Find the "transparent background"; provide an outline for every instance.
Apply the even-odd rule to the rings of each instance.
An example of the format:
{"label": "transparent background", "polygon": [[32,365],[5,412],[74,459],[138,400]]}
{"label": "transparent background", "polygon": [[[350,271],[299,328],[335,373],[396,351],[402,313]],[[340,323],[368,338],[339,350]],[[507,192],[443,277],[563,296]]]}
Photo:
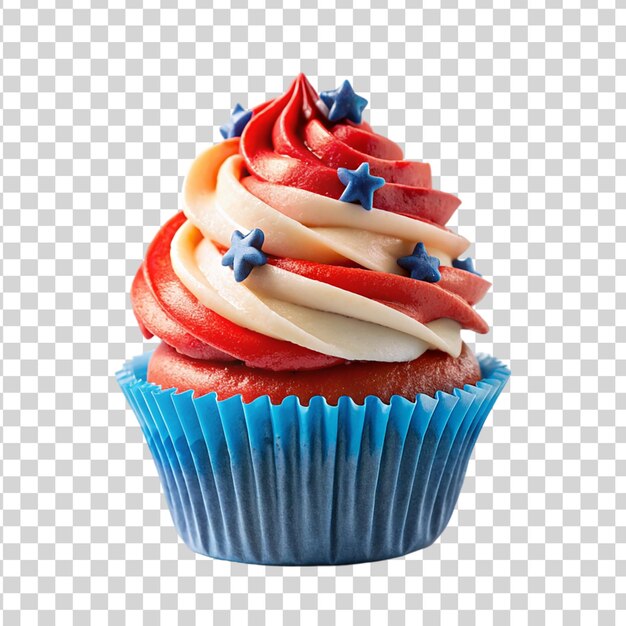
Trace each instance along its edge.
{"label": "transparent background", "polygon": [[[396,2],[301,2],[301,8],[284,9],[279,3],[174,3],[101,2],[83,3],[4,0],[2,9],[1,64],[2,373],[0,602],[6,624],[317,624],[496,624],[626,624],[626,314],[626,112],[626,32],[626,11],[609,2],[509,2],[431,2],[410,10]],[[451,224],[476,243],[477,268],[493,281],[493,290],[479,308],[494,329],[476,340],[476,349],[509,361],[514,376],[481,435],[456,512],[442,538],[426,551],[388,562],[339,568],[270,568],[229,564],[194,555],[177,538],[141,431],[111,376],[125,360],[147,349],[129,307],[128,290],[145,249],[161,223],[178,209],[178,189],[195,154],[215,141],[233,103],[253,105],[281,93],[300,70],[321,90],[334,88],[345,77],[369,100],[368,121],[405,147],[407,156],[431,162],[438,187],[460,195],[464,202]]]}

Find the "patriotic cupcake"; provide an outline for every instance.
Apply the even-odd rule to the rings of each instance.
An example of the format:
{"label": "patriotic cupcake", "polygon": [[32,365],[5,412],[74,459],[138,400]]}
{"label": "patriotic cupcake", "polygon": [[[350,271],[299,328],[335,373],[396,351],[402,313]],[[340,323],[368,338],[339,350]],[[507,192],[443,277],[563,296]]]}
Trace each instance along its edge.
{"label": "patriotic cupcake", "polygon": [[510,372],[492,357],[476,357],[461,339],[461,328],[485,334],[489,327],[473,308],[490,287],[464,255],[470,242],[444,226],[459,205],[457,197],[432,188],[429,165],[404,159],[399,146],[374,132],[361,116],[367,102],[345,81],[338,89],[318,94],[302,74],[284,95],[247,111],[237,104],[222,131],[225,140],[195,159],[184,185],[181,212],[164,225],[150,246],[130,291],[134,311],[144,336],[162,340],[155,351],[128,362],[117,378],[138,418],[160,474],[166,498],[179,534],[192,550],[217,558],[250,563],[297,565],[356,563],[400,556],[431,544],[442,533],[455,507],[476,438]]}

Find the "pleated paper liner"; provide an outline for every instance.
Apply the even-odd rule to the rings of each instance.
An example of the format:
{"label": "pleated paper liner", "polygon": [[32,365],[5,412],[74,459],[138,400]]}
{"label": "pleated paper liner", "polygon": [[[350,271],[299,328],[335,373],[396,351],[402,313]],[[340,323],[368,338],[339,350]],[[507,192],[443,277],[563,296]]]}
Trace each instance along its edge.
{"label": "pleated paper liner", "polygon": [[448,394],[438,391],[435,398],[420,394],[414,403],[395,395],[388,404],[370,395],[361,406],[343,396],[335,407],[319,396],[303,407],[294,395],[274,406],[266,395],[246,404],[239,396],[219,401],[213,393],[194,399],[192,392],[176,393],[145,381],[149,353],[131,360],[117,375],[120,386],[136,414],[157,467],[173,520],[181,537],[192,550],[216,558],[249,563],[292,565],[344,564],[385,559],[404,555],[432,544],[444,530],[455,507],[473,447],[484,422],[511,372],[493,357],[479,356],[483,380]]}

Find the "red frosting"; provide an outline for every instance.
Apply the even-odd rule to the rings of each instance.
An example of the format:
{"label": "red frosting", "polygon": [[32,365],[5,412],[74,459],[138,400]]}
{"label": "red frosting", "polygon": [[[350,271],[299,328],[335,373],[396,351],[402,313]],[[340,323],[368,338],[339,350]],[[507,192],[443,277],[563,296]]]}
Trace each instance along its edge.
{"label": "red frosting", "polygon": [[[275,339],[241,327],[226,319],[201,304],[182,284],[172,268],[170,257],[171,242],[175,233],[185,220],[184,214],[178,214],[161,229],[148,249],[145,261],[139,272],[143,272],[147,290],[137,290],[132,294],[133,306],[136,316],[150,332],[164,339],[167,328],[152,326],[167,319],[180,327],[181,331],[177,335],[178,344],[173,346],[182,353],[194,356],[195,344],[190,348],[186,341],[194,339],[229,355],[232,360],[241,360],[251,366],[273,370],[288,369],[312,369],[334,365],[343,361],[338,358],[314,352],[291,343]],[[162,311],[148,316],[145,312],[155,307],[160,307]]]}
{"label": "red frosting", "polygon": [[[170,253],[172,239],[186,218],[180,213],[164,225],[151,244],[130,291],[134,311],[145,336],[158,335],[164,342],[150,362],[149,379],[166,387],[193,388],[199,393],[216,390],[222,398],[241,392],[246,400],[267,392],[275,402],[294,392],[304,400],[319,393],[332,400],[345,392],[357,400],[370,393],[386,398],[395,393],[411,398],[419,391],[431,394],[437,389],[450,390],[467,382],[474,383],[479,375],[477,363],[466,348],[458,360],[435,350],[410,363],[349,363],[239,326],[201,304],[183,285],[172,268]],[[403,160],[402,150],[393,142],[373,132],[368,123],[329,122],[318,106],[318,95],[302,74],[284,95],[257,107],[238,144],[245,161],[248,175],[241,181],[251,193],[271,205],[280,207],[282,186],[293,186],[338,199],[345,189],[337,176],[337,167],[355,168],[368,161],[372,175],[385,177],[386,184],[374,193],[374,207],[398,213],[443,227],[459,204],[457,197],[432,189],[429,164]],[[328,265],[297,259],[269,257],[268,262],[276,267],[374,299],[423,323],[442,318],[452,318],[465,328],[484,333],[489,328],[472,306],[485,295],[490,283],[473,273],[441,266],[441,280],[434,284],[366,269],[351,265]]]}
{"label": "red frosting", "polygon": [[384,177],[387,183],[374,193],[374,207],[425,219],[441,225],[445,224],[460,204],[457,197],[431,188],[430,166],[423,163],[402,161],[402,152],[387,139],[375,134],[366,122],[356,126],[349,122],[331,125],[317,106],[319,96],[302,73],[284,95],[255,109],[251,120],[243,131],[240,148],[249,172],[260,179],[278,184],[296,187],[338,199],[345,189],[337,174],[336,167],[356,168],[363,162],[369,162],[371,175]]}
{"label": "red frosting", "polygon": [[480,369],[472,352],[464,345],[462,353],[457,359],[439,351],[429,351],[414,361],[403,363],[381,363],[361,362],[339,365],[321,370],[296,372],[275,372],[250,368],[240,363],[220,363],[196,360],[180,354],[162,343],[151,358],[148,371],[148,380],[159,385],[164,389],[176,388],[180,391],[194,390],[196,397],[215,391],[220,400],[239,394],[246,403],[262,395],[268,395],[273,403],[280,403],[287,395],[296,395],[303,404],[307,404],[312,396],[323,395],[329,403],[336,403],[340,396],[346,395],[361,404],[368,395],[375,395],[387,403],[393,395],[399,395],[413,401],[419,392],[432,396],[439,390],[449,392],[466,384],[474,384],[481,378]]}
{"label": "red frosting", "polygon": [[[146,337],[157,336],[181,353],[193,358],[226,361],[242,361],[251,367],[273,370],[309,370],[334,366],[344,361],[339,358],[321,354],[285,341],[275,339],[237,325],[204,306],[183,285],[172,268],[170,257],[171,242],[177,230],[185,221],[184,214],[178,214],[163,226],[149,247],[145,259],[136,276],[131,293],[134,312]],[[282,269],[350,291],[378,301],[399,310],[423,323],[444,317],[456,320],[463,327],[484,333],[489,327],[470,305],[490,286],[482,278],[465,271],[445,267],[441,268],[442,280],[433,284],[396,275],[356,268],[321,264],[300,260],[269,257],[269,263]]]}
{"label": "red frosting", "polygon": [[[488,332],[488,325],[470,305],[464,297],[474,295],[470,284],[464,283],[459,289],[459,295],[448,291],[437,283],[428,283],[393,274],[355,268],[329,265],[294,259],[279,259],[270,257],[267,262],[282,269],[299,274],[308,278],[329,284],[400,309],[421,323],[425,324],[436,319],[449,318],[458,321],[461,326],[481,333]],[[444,275],[469,272],[446,267],[442,269],[442,281]],[[485,290],[489,287],[487,282],[477,277],[485,284]]]}

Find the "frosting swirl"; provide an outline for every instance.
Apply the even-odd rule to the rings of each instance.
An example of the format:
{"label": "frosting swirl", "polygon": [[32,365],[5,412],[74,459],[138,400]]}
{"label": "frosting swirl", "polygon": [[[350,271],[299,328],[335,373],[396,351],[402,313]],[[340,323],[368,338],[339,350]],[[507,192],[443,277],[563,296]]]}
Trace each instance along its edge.
{"label": "frosting swirl", "polygon": [[[196,358],[246,361],[248,365],[270,369],[309,369],[329,366],[344,361],[410,361],[433,348],[457,357],[461,351],[460,328],[486,332],[488,327],[472,307],[485,295],[490,283],[473,273],[452,266],[470,243],[444,226],[460,202],[455,196],[432,189],[429,165],[403,160],[399,146],[374,132],[365,122],[329,122],[326,109],[304,76],[299,76],[285,95],[255,108],[240,138],[229,139],[207,150],[194,161],[183,188],[183,212],[164,227],[150,247],[132,288],[134,310],[146,335],[155,334],[183,354]],[[259,228],[265,236],[262,247],[267,263],[253,269],[241,283],[222,262],[234,231],[248,232]],[[354,169],[367,162],[371,175],[384,178],[384,185],[374,192],[372,210],[339,199],[346,188],[338,174],[338,168]],[[438,282],[410,279],[397,260],[411,255],[419,242],[429,258],[438,258]]]}

